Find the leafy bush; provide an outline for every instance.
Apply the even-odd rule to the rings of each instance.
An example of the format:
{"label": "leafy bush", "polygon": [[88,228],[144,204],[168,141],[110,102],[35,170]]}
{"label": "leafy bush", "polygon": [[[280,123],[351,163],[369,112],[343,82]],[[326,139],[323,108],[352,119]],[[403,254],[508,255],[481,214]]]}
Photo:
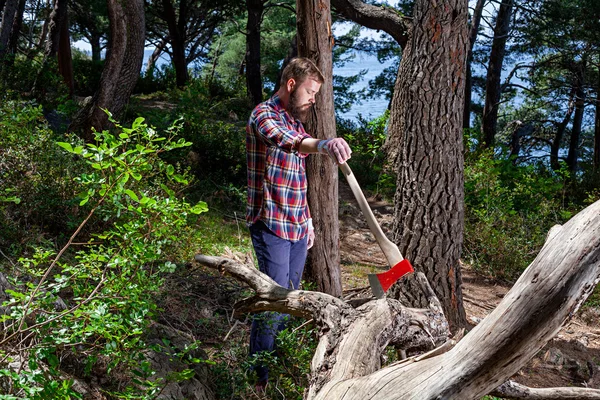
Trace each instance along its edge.
{"label": "leafy bush", "polygon": [[387,125],[389,117],[389,111],[386,111],[383,115],[372,120],[366,120],[360,116],[358,122],[354,122],[350,120],[342,120],[338,122],[338,136],[343,137],[349,144],[352,150],[352,156],[348,163],[363,188],[367,188],[387,197],[392,198],[395,190],[395,178],[385,168],[385,155],[381,148],[385,142],[387,134]]}
{"label": "leafy bush", "polygon": [[549,171],[542,165],[533,165],[515,166],[509,160],[494,159],[490,151],[475,153],[467,156],[465,166],[465,241],[463,251],[463,258],[476,267],[492,275],[509,279],[516,278],[529,264],[535,257],[545,240],[546,233],[553,225],[563,223],[572,215],[573,206],[564,203],[565,185],[568,174],[564,171],[557,174]]}
{"label": "leafy bush", "polygon": [[73,229],[78,217],[78,207],[73,198],[77,189],[72,178],[84,169],[84,162],[62,151],[54,142],[59,138],[46,125],[42,112],[42,107],[32,102],[8,100],[0,103],[0,160],[0,186],[5,190],[5,196],[9,197],[6,191],[10,189],[10,197],[18,198],[20,202],[0,203],[0,246],[13,252],[19,252],[26,243],[39,243],[43,235],[49,235],[61,241],[63,233]]}
{"label": "leafy bush", "polygon": [[94,61],[87,55],[84,52],[74,49],[72,60],[74,77],[74,93],[80,96],[91,96],[99,89],[101,76],[105,64],[105,60]]}
{"label": "leafy bush", "polygon": [[176,82],[175,70],[170,64],[162,64],[159,68],[155,65],[153,68],[144,71],[138,80],[134,89],[134,93],[140,93],[147,94],[161,91],[165,91],[171,88],[175,88]]}
{"label": "leafy bush", "polygon": [[[86,165],[74,180],[78,194],[76,206],[86,208],[78,217],[79,223],[68,240],[58,252],[48,246],[38,247],[33,255],[21,258],[7,276],[11,287],[3,304],[5,312],[0,318],[5,328],[0,339],[0,392],[32,399],[65,398],[81,398],[72,388],[72,381],[61,373],[65,363],[75,364],[88,373],[103,358],[109,371],[121,366],[131,371],[139,367],[145,345],[142,334],[156,309],[155,297],[161,286],[164,274],[173,271],[176,266],[168,256],[178,241],[177,232],[188,224],[189,217],[207,210],[206,204],[201,202],[193,206],[175,194],[189,179],[159,157],[164,152],[189,146],[189,142],[175,138],[177,128],[170,129],[167,137],[160,136],[140,118],[129,129],[116,124],[118,136],[105,131],[96,134],[96,144],[83,144],[77,141],[57,143],[68,152],[68,157],[79,160]],[[126,391],[143,391],[141,387],[131,386]],[[150,389],[156,393],[161,388],[149,384]],[[80,234],[87,227],[87,238]]]}

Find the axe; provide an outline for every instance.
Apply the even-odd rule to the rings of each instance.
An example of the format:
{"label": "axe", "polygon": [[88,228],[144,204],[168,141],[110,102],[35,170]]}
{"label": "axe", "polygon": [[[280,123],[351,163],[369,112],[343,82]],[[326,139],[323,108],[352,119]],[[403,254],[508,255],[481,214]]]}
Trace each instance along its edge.
{"label": "axe", "polygon": [[362,212],[366,218],[370,230],[375,237],[391,268],[385,272],[377,274],[367,274],[372,291],[376,298],[380,299],[385,297],[385,292],[397,281],[406,274],[414,272],[413,268],[408,260],[404,259],[397,246],[386,237],[374,216],[355,177],[347,163],[339,164],[339,166],[345,176]]}

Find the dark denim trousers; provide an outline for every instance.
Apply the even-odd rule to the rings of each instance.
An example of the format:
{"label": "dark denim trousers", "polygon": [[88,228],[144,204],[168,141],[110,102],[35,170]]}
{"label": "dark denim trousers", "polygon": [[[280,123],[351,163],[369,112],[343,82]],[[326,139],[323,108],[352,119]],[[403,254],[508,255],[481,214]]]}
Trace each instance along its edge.
{"label": "dark denim trousers", "polygon": [[[251,236],[258,262],[260,271],[266,274],[283,287],[297,289],[301,279],[307,254],[307,236],[297,242],[293,242],[280,238],[267,228],[264,223],[259,221],[250,227]],[[275,349],[275,339],[278,332],[284,329],[289,315],[272,312],[265,312],[255,316],[252,323],[250,342],[250,355],[265,351],[270,352]],[[258,364],[255,368],[259,381],[266,381],[268,377],[268,368]]]}

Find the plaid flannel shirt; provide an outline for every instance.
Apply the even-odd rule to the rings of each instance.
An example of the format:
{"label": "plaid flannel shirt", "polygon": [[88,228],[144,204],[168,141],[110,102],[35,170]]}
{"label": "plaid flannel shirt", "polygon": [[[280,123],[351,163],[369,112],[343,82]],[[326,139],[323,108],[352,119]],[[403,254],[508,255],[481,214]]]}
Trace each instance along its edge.
{"label": "plaid flannel shirt", "polygon": [[246,219],[249,226],[261,220],[274,233],[281,238],[295,242],[302,239],[307,234],[310,215],[307,202],[307,182],[305,170],[305,159],[308,154],[299,153],[300,142],[305,138],[309,138],[300,121],[293,119],[284,108],[277,94],[259,105],[251,113],[246,131],[248,190]]}

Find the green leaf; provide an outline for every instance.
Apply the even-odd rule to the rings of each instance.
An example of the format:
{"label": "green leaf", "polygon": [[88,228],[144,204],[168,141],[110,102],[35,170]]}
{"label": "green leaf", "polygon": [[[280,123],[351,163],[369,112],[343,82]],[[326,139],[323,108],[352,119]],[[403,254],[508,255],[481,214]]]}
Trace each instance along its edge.
{"label": "green leaf", "polygon": [[63,148],[69,152],[73,153],[74,152],[71,144],[66,142],[57,142],[58,145]]}
{"label": "green leaf", "polygon": [[128,139],[129,137],[129,135],[125,133],[120,133],[119,136],[121,139]]}
{"label": "green leaf", "polygon": [[167,167],[167,175],[171,176],[172,175],[174,174],[175,170],[173,166],[174,165],[169,164]]}
{"label": "green leaf", "polygon": [[140,127],[140,126],[144,121],[145,119],[143,117],[139,117],[133,122],[132,127],[132,129],[136,129]]}
{"label": "green leaf", "polygon": [[188,180],[182,175],[178,174],[174,174],[173,177],[173,178],[176,182],[184,184],[188,184]]}
{"label": "green leaf", "polygon": [[131,174],[132,177],[138,181],[140,181],[142,177],[142,175],[140,173],[132,171]]}
{"label": "green leaf", "polygon": [[82,206],[86,204],[89,200],[89,196],[84,197],[80,202],[79,205]]}
{"label": "green leaf", "polygon": [[190,209],[190,212],[194,214],[200,214],[208,211],[208,207],[206,202],[201,201],[198,203]]}
{"label": "green leaf", "polygon": [[132,190],[128,189],[124,191],[128,196],[137,202],[139,202],[139,199],[137,195]]}

